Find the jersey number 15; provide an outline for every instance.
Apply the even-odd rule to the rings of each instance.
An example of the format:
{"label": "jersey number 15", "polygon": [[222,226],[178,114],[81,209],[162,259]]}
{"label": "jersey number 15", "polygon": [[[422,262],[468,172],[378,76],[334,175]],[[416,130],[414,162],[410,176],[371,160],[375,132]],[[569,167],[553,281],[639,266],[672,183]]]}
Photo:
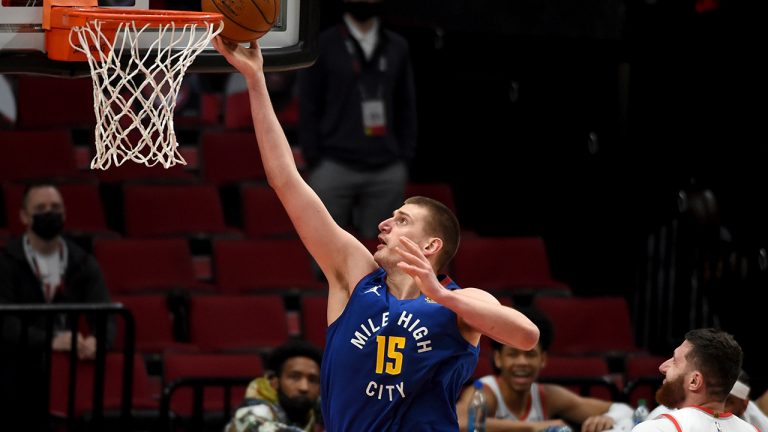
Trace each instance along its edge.
{"label": "jersey number 15", "polygon": [[402,366],[403,354],[397,350],[402,350],[405,346],[406,341],[405,337],[389,336],[377,336],[377,356],[375,372],[379,374],[386,373],[390,375],[396,375],[400,374]]}

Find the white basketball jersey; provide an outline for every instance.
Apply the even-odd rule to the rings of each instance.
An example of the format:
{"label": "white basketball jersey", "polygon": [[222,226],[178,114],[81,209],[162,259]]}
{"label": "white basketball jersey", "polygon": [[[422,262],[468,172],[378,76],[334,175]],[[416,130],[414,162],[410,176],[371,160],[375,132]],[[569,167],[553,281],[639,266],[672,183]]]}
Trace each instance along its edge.
{"label": "white basketball jersey", "polygon": [[498,384],[496,376],[488,375],[480,379],[482,383],[492,390],[497,400],[497,407],[494,418],[501,419],[508,419],[527,422],[535,422],[547,420],[545,411],[541,395],[541,389],[537,383],[532,383],[530,391],[530,400],[526,415],[522,418],[519,418],[509,410],[505,403]]}
{"label": "white basketball jersey", "polygon": [[758,428],[746,422],[737,416],[730,413],[720,413],[717,415],[710,410],[699,407],[686,407],[668,413],[662,414],[653,420],[649,420],[639,424],[633,428],[633,432],[754,432],[761,432]]}

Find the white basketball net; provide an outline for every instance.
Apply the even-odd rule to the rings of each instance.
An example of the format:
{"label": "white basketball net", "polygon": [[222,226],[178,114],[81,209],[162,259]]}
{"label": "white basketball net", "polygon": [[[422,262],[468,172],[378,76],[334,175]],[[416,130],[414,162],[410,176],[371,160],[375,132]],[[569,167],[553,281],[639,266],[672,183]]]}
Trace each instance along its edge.
{"label": "white basketball net", "polygon": [[[94,20],[82,27],[73,27],[70,36],[70,45],[87,56],[93,80],[96,125],[95,136],[96,153],[90,168],[107,169],[114,163],[117,167],[129,159],[150,166],[160,164],[167,169],[177,163],[187,164],[178,150],[173,119],[177,96],[185,73],[195,58],[224,27],[220,22],[208,23],[204,26],[193,24],[177,25],[172,23],[155,26],[145,25],[138,27],[135,22],[121,23],[112,41],[101,31],[102,21]],[[151,47],[142,53],[139,49],[142,44]]]}

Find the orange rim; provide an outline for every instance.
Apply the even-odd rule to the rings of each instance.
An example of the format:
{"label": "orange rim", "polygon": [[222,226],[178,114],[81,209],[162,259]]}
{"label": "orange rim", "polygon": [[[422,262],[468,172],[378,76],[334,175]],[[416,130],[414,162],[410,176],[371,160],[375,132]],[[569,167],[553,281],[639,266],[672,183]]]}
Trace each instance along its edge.
{"label": "orange rim", "polygon": [[179,25],[193,24],[204,25],[223,21],[223,15],[219,13],[166,10],[147,10],[89,7],[76,7],[74,8],[54,8],[53,11],[61,13],[61,20],[54,20],[53,26],[61,28],[69,28],[83,24],[88,21],[97,20],[110,27],[116,27],[123,23],[130,22],[143,25],[160,26],[173,23]]}
{"label": "orange rim", "polygon": [[70,34],[74,27],[84,28],[91,22],[97,21],[101,24],[100,31],[110,40],[114,39],[117,29],[132,23],[141,28],[148,26],[152,28],[160,28],[171,24],[181,27],[188,25],[196,25],[202,27],[206,27],[223,23],[223,15],[219,13],[164,10],[149,10],[101,8],[97,7],[52,7],[50,12],[46,35],[46,50],[50,59],[65,61],[88,61],[86,55],[70,47]]}

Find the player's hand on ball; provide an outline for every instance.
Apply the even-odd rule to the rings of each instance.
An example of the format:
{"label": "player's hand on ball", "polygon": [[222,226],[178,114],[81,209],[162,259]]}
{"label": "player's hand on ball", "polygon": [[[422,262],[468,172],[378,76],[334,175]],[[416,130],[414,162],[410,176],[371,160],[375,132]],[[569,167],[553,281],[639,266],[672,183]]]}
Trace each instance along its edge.
{"label": "player's hand on ball", "polygon": [[260,48],[257,41],[253,41],[246,47],[238,43],[230,41],[217,35],[212,41],[214,48],[225,57],[228,62],[242,73],[246,79],[252,77],[253,75],[261,72],[263,68],[263,60]]}

